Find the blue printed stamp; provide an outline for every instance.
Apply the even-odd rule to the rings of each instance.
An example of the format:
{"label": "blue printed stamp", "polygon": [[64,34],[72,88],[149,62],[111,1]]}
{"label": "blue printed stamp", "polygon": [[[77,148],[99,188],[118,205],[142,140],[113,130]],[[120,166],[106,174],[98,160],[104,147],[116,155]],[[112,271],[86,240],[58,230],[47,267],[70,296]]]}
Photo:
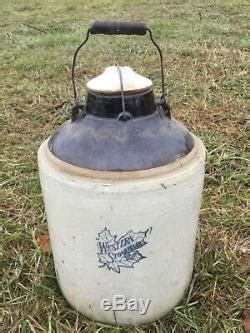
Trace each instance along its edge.
{"label": "blue printed stamp", "polygon": [[152,230],[152,226],[145,231],[133,232],[135,231],[130,230],[124,235],[119,238],[115,235],[111,234],[110,230],[105,227],[98,235],[97,240],[97,248],[98,250],[97,255],[99,260],[100,266],[98,267],[106,267],[110,270],[120,273],[120,267],[134,268],[134,264],[146,258],[138,250],[147,244],[145,240],[147,236],[149,236]]}

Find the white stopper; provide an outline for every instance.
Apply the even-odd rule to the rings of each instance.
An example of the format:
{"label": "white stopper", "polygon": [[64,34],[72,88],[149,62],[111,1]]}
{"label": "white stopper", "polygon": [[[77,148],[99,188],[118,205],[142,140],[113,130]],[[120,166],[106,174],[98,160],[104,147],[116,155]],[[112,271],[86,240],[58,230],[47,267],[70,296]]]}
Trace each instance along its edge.
{"label": "white stopper", "polygon": [[[120,78],[117,66],[111,66],[107,67],[103,73],[95,78],[91,79],[87,84],[87,89],[94,92],[113,94],[121,92],[121,85]],[[127,66],[120,67],[123,84],[123,92],[135,92],[139,91],[146,90],[152,87],[152,81],[149,79],[140,75],[133,71],[133,69]]]}

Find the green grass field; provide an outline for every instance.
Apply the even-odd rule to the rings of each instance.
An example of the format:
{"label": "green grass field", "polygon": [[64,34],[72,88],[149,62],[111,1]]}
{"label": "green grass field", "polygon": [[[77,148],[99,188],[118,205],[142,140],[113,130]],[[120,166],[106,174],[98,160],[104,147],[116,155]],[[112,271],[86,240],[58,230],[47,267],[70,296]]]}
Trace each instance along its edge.
{"label": "green grass field", "polygon": [[[247,105],[247,28],[249,17],[248,1],[232,0],[225,1],[168,0],[100,0],[8,1],[0,0],[0,52],[1,66],[0,77],[1,123],[2,137],[1,144],[2,198],[3,278],[3,307],[1,319],[4,333],[25,332],[177,332],[197,332],[204,333],[243,332],[242,312],[247,306],[247,274],[249,270],[249,241],[247,237],[247,177],[246,173],[247,159],[246,151]],[[70,308],[60,293],[56,280],[51,253],[44,251],[37,239],[43,235],[47,235],[47,225],[38,177],[36,156],[39,145],[53,130],[70,117],[70,104],[72,97],[70,73],[73,52],[83,38],[89,23],[95,19],[144,20],[151,27],[164,52],[167,86],[174,117],[178,119],[203,140],[207,148],[206,178],[204,196],[200,218],[200,229],[197,240],[194,277],[186,296],[178,306],[162,320],[145,326],[132,328],[116,328],[92,322]],[[146,37],[114,37],[94,36],[79,57],[77,72],[79,92],[83,97],[86,80],[100,73],[108,65],[118,62],[122,65],[130,65],[138,72],[148,76],[154,81],[156,95],[160,93],[160,74],[158,56]],[[43,31],[36,30],[26,25],[33,26]]]}

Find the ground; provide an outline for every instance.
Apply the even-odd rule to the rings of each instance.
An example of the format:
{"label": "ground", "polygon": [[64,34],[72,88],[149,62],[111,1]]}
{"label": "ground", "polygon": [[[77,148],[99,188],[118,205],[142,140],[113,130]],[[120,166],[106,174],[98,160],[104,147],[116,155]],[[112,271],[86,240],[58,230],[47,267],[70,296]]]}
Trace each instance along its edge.
{"label": "ground", "polygon": [[[1,143],[2,199],[1,220],[3,232],[3,305],[2,318],[3,332],[158,332],[231,332],[243,332],[242,312],[247,307],[247,276],[248,266],[246,174],[247,158],[246,154],[247,102],[247,27],[249,16],[248,1],[232,0],[217,1],[175,0],[116,0],[81,0],[27,1],[0,0],[1,10],[0,16],[1,68],[0,76],[1,122],[2,138]],[[70,117],[70,103],[72,96],[70,73],[73,52],[83,39],[88,26],[95,18],[104,19],[142,20],[147,22],[163,50],[167,87],[173,115],[203,140],[207,150],[206,176],[204,195],[200,217],[200,228],[197,238],[194,276],[190,287],[184,299],[173,311],[160,321],[132,329],[111,327],[93,322],[78,314],[67,304],[61,294],[56,281],[52,258],[47,241],[47,225],[37,171],[37,151],[40,144],[53,130]],[[160,94],[160,70],[157,54],[146,37],[114,37],[94,36],[82,52],[77,65],[77,83],[80,96],[84,96],[86,80],[102,72],[105,66],[118,62],[123,65],[129,65],[142,74],[149,76],[154,82],[155,95]]]}

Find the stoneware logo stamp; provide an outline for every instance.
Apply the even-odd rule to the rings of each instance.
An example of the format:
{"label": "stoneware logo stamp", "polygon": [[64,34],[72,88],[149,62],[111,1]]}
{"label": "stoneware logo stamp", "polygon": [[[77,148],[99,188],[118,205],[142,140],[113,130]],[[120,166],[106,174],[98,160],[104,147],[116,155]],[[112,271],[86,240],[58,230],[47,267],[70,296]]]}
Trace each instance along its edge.
{"label": "stoneware logo stamp", "polygon": [[138,250],[147,244],[145,240],[147,236],[149,236],[152,230],[152,226],[145,231],[134,232],[133,230],[129,230],[126,234],[121,236],[119,239],[117,235],[112,235],[109,229],[108,230],[106,226],[98,235],[97,239],[97,247],[98,251],[97,254],[100,265],[99,267],[106,267],[110,270],[120,273],[121,267],[128,268],[134,268],[134,264],[146,258]]}

